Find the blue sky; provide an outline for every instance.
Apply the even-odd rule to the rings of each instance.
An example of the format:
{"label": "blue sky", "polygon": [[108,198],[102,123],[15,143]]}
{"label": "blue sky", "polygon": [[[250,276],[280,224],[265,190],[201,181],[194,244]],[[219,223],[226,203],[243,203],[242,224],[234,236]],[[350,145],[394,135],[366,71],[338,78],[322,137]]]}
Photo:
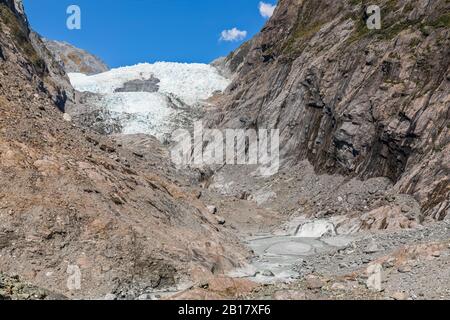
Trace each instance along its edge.
{"label": "blue sky", "polygon": [[[226,55],[259,31],[267,20],[260,12],[260,0],[129,0],[125,1],[113,0],[23,0],[32,27],[43,36],[50,39],[63,40],[96,54],[112,67],[134,64],[140,62],[168,61],[187,62],[201,62],[208,63],[217,57]],[[68,5],[77,4],[81,9],[81,30],[69,30],[66,26],[66,21],[69,16],[66,12]],[[241,31],[247,32],[245,39],[238,41],[228,41],[220,40],[222,31],[236,29],[238,30],[224,34],[225,38],[244,35]],[[264,0],[268,4],[275,4],[277,0]]]}

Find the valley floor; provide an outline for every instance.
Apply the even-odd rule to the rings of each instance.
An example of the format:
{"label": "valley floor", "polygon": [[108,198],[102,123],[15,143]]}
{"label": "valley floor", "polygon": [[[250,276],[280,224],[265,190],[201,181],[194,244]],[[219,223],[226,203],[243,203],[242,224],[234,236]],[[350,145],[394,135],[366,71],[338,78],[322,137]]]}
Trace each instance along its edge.
{"label": "valley floor", "polygon": [[[160,288],[142,295],[138,299],[275,299],[303,300],[318,299],[450,299],[450,221],[433,222],[429,221],[422,222],[418,205],[412,197],[395,193],[389,180],[380,178],[363,181],[335,175],[317,175],[308,162],[294,166],[287,166],[276,175],[268,178],[259,178],[253,175],[254,168],[234,166],[224,167],[211,174],[202,170],[181,170],[176,173],[169,170],[165,173],[172,179],[176,179],[198,197],[215,217],[224,234],[233,234],[254,254],[242,268],[235,267],[232,261],[222,261],[217,270],[205,268],[193,269],[189,279],[184,277],[177,287]],[[168,152],[155,139],[142,135],[114,136],[115,144],[126,146],[128,151],[138,155],[146,165],[168,161]],[[0,297],[18,299],[55,299],[63,296],[25,284],[16,276],[11,277],[1,276],[0,281]],[[109,293],[104,299],[123,299],[128,297]],[[379,279],[373,277],[371,270],[379,269]],[[370,284],[369,278],[375,279],[375,284]]]}
{"label": "valley floor", "polygon": [[[394,299],[450,299],[450,221],[421,221],[419,204],[410,196],[396,193],[389,179],[377,178],[364,181],[333,175],[318,175],[307,161],[294,166],[285,166],[275,177],[261,178],[253,175],[255,168],[247,166],[229,166],[218,169],[213,176],[201,171],[203,179],[194,190],[227,231],[236,235],[255,254],[246,266],[218,276],[209,270],[199,270],[192,275],[193,282],[187,289],[172,295],[163,295],[162,298],[177,299]],[[379,267],[379,287],[370,284],[371,269]]]}

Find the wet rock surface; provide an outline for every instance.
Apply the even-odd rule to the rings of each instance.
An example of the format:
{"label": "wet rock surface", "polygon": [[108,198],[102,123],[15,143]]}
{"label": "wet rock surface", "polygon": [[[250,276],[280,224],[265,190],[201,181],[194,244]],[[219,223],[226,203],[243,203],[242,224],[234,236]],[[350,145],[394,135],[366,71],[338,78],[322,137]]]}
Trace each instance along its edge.
{"label": "wet rock surface", "polygon": [[[298,259],[296,268],[300,275],[299,280],[283,282],[278,281],[271,285],[266,285],[252,293],[251,298],[258,299],[275,299],[279,298],[308,300],[313,299],[382,299],[395,300],[448,299],[450,292],[449,274],[450,256],[450,225],[440,222],[437,226],[429,227],[415,231],[405,231],[397,233],[381,233],[366,235],[357,235],[348,245],[336,250],[319,253],[303,259]],[[370,269],[379,270],[380,286],[379,290],[369,285]],[[375,242],[381,249],[376,252],[364,250]]]}

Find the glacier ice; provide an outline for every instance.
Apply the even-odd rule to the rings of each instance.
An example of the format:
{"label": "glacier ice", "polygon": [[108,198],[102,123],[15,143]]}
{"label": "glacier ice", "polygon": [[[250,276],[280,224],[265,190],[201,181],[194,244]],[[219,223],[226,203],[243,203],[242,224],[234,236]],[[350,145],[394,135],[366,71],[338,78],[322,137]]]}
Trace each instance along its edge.
{"label": "glacier ice", "polygon": [[[199,107],[200,103],[212,96],[215,92],[224,90],[229,84],[230,80],[222,76],[212,65],[194,63],[192,64],[184,63],[158,62],[153,64],[146,63],[114,69],[104,73],[90,76],[79,73],[70,73],[69,78],[75,89],[81,92],[91,92],[101,95],[100,103],[119,119],[123,127],[123,134],[129,134],[142,133],[151,134],[161,139],[167,136],[180,125],[180,118],[185,121],[189,119],[191,112],[194,119],[195,109]],[[118,89],[122,88],[126,82],[137,80],[146,80],[153,77],[159,80],[159,92],[114,92]],[[176,108],[173,101],[180,102],[185,108]]]}
{"label": "glacier ice", "polygon": [[320,238],[326,235],[336,235],[335,226],[331,222],[324,220],[317,220],[300,225],[296,233],[296,237],[301,238]]}

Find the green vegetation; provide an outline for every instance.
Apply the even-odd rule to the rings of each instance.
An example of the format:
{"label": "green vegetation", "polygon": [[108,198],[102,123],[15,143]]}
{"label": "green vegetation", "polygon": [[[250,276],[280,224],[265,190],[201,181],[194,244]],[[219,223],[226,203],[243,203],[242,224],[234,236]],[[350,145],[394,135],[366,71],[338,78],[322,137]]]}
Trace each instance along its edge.
{"label": "green vegetation", "polygon": [[[395,0],[389,0],[387,1],[375,1],[374,5],[378,3],[381,7],[383,19],[381,30],[371,30],[367,27],[362,11],[358,13],[353,12],[348,14],[344,17],[344,21],[350,19],[354,21],[355,28],[348,40],[349,44],[359,41],[364,38],[373,38],[381,40],[392,40],[405,30],[411,29],[420,30],[424,36],[428,36],[434,28],[450,28],[450,13],[445,13],[433,21],[411,20],[406,19],[407,14],[414,10],[414,6],[409,2],[404,8],[399,8],[399,2]],[[320,30],[324,23],[323,21],[315,21],[310,14],[314,9],[310,7],[303,10],[303,16],[298,18],[297,23],[283,47],[283,52],[290,55],[294,54],[302,49],[302,44],[304,43]],[[364,0],[349,0],[349,4],[355,6],[363,4],[368,4]],[[410,46],[413,47],[420,44],[421,39],[414,39]],[[394,14],[401,11],[401,15]]]}
{"label": "green vegetation", "polygon": [[301,4],[301,8],[299,8],[298,15],[296,22],[292,29],[288,38],[285,42],[282,48],[282,52],[291,56],[303,50],[306,45],[307,41],[311,39],[326,23],[330,17],[320,17],[324,9],[319,1],[306,1]]}
{"label": "green vegetation", "polygon": [[397,52],[391,52],[389,55],[390,58],[397,60],[401,60],[400,54]]}
{"label": "green vegetation", "polygon": [[433,21],[428,25],[434,28],[450,28],[450,13],[446,13],[436,19],[436,20]]}
{"label": "green vegetation", "polygon": [[350,0],[349,2],[351,3],[349,4],[355,6],[362,3],[362,0]]}
{"label": "green vegetation", "polygon": [[[14,42],[17,46],[20,51],[25,55],[31,64],[39,74],[43,74],[45,71],[45,63],[40,57],[35,50],[30,41],[28,34],[29,31],[27,26],[23,24],[15,14],[4,4],[0,4],[0,20],[3,24],[9,28],[12,37]],[[2,34],[5,30],[1,30]]]}
{"label": "green vegetation", "polygon": [[422,42],[423,41],[419,38],[415,38],[413,39],[412,39],[409,45],[410,48],[413,49],[420,45]]}
{"label": "green vegetation", "polygon": [[[381,30],[369,30],[367,27],[362,15],[352,14],[348,15],[346,18],[351,18],[355,23],[355,29],[353,35],[349,38],[350,43],[360,40],[365,37],[377,37],[386,40],[390,40],[394,38],[403,31],[412,28],[419,29],[424,36],[429,36],[432,29],[445,28],[450,28],[450,13],[445,13],[432,21],[427,21],[417,20],[409,21],[405,19],[400,20],[396,17],[388,14],[389,13],[393,13],[401,9],[403,18],[415,8],[411,3],[407,4],[404,8],[398,8],[398,1],[390,0],[380,4],[383,18]],[[360,4],[364,1],[358,0],[350,0],[350,4],[355,5]]]}
{"label": "green vegetation", "polygon": [[368,35],[375,33],[375,31],[373,30],[369,30],[365,21],[361,17],[353,15],[351,15],[346,18],[351,18],[355,23],[355,30],[352,35],[349,39],[349,42],[352,43],[357,41]]}
{"label": "green vegetation", "polygon": [[439,153],[443,151],[444,150],[444,146],[440,145],[436,146],[433,147],[435,148],[433,148],[436,153]]}
{"label": "green vegetation", "polygon": [[284,47],[283,52],[289,54],[295,53],[299,48],[299,42],[302,40],[308,40],[318,32],[319,32],[324,23],[321,22],[317,22],[310,25],[301,26],[299,25],[294,29],[291,35],[287,41]]}
{"label": "green vegetation", "polygon": [[428,21],[422,22],[419,25],[419,29],[424,36],[428,36],[430,35],[432,30],[434,29],[445,28],[450,28],[450,13],[447,13],[440,16],[436,19],[432,21]]}
{"label": "green vegetation", "polygon": [[403,31],[408,29],[412,27],[418,23],[415,21],[402,21],[393,24],[380,30],[378,30],[377,36],[382,39],[389,40],[393,39]]}
{"label": "green vegetation", "polygon": [[412,11],[415,9],[413,8],[415,8],[413,3],[411,1],[409,4],[408,2],[404,8],[403,7],[403,12],[404,14],[408,14]]}

